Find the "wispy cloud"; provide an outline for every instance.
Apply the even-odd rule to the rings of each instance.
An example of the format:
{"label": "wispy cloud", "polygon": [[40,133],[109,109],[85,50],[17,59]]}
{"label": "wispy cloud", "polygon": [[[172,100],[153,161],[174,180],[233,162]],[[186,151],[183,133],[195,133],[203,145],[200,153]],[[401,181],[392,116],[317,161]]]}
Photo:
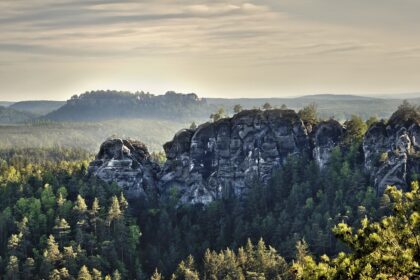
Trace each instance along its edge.
{"label": "wispy cloud", "polygon": [[[109,75],[102,65],[120,65],[119,76],[151,75],[151,82],[171,76],[170,69],[178,69],[176,85],[193,83],[192,79],[207,92],[217,89],[207,85],[219,83],[227,88],[242,87],[241,81],[255,79],[255,84],[271,89],[284,86],[285,82],[299,84],[303,83],[301,74],[315,69],[316,75],[331,75],[331,80],[343,69],[372,69],[368,74],[378,80],[384,76],[384,63],[392,59],[386,79],[405,61],[410,60],[411,72],[420,62],[420,39],[417,35],[420,21],[417,15],[420,1],[402,0],[404,6],[389,0],[355,1],[339,2],[332,0],[257,0],[43,0],[1,0],[0,5],[0,60],[8,64],[7,69],[16,73],[22,71],[39,79],[39,69],[51,72],[69,73],[76,67],[93,69],[90,77],[103,81],[103,76]],[[2,87],[8,91],[16,88],[16,83],[7,76],[0,76],[0,95]],[[85,74],[72,73],[73,83],[86,78]],[[141,70],[138,63],[147,63],[148,72]],[[308,73],[307,82],[308,87],[314,82]],[[279,82],[279,73],[283,73],[283,83]],[[337,80],[344,84],[347,79],[343,77]],[[198,73],[202,73],[203,77],[197,77]],[[291,73],[300,73],[298,77]],[[396,77],[405,73],[396,73]],[[37,67],[32,74],[32,67]],[[349,81],[350,86],[356,81]]]}

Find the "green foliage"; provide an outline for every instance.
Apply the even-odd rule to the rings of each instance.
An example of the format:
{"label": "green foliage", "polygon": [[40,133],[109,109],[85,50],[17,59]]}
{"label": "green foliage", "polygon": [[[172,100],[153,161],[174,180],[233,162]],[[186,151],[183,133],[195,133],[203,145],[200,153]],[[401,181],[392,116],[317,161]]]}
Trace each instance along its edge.
{"label": "green foliage", "polygon": [[376,116],[372,116],[368,118],[366,122],[367,128],[368,128],[372,125],[380,121],[379,120]]}
{"label": "green foliage", "polygon": [[343,141],[346,144],[351,144],[356,143],[362,141],[368,127],[366,123],[363,120],[363,119],[357,116],[353,115],[350,120],[347,120],[344,124],[345,129],[346,129]]}
{"label": "green foliage", "polygon": [[327,254],[332,256],[348,248],[336,239],[331,231],[334,225],[344,220],[352,226],[357,226],[360,219],[366,215],[375,220],[388,211],[389,204],[379,211],[379,201],[374,190],[368,186],[369,178],[364,172],[363,164],[358,163],[361,156],[360,143],[354,143],[343,151],[337,149],[333,151],[330,164],[321,171],[313,160],[292,155],[276,173],[268,185],[255,183],[241,202],[229,197],[216,201],[205,207],[197,205],[191,206],[185,205],[179,206],[176,199],[176,187],[173,198],[146,207],[141,205],[137,211],[139,224],[142,230],[142,239],[141,246],[145,263],[143,267],[145,271],[151,274],[157,267],[162,274],[167,277],[176,270],[177,264],[191,254],[197,262],[199,270],[206,249],[218,251],[228,248],[236,250],[250,239],[255,242],[262,238],[280,253],[288,261],[294,258],[296,242],[304,238],[310,251],[316,256]]}
{"label": "green foliage", "polygon": [[269,110],[273,108],[271,104],[267,102],[263,104],[262,108],[265,110]]}
{"label": "green foliage", "polygon": [[164,279],[162,275],[159,273],[157,269],[156,269],[152,276],[151,276],[150,280],[162,280]]}
{"label": "green foliage", "polygon": [[235,252],[229,249],[218,252],[207,250],[204,256],[203,265],[201,271],[197,270],[192,256],[190,256],[179,264],[177,270],[171,279],[202,279],[206,280],[221,279],[274,279],[289,279],[291,276],[289,272],[289,267],[285,260],[280,256],[274,248],[265,245],[264,241],[260,240],[255,246],[249,239],[245,247],[241,247]]}
{"label": "green foliage", "polygon": [[[141,274],[139,247],[141,234],[139,227],[128,211],[128,203],[119,188],[86,176],[87,161],[58,161],[66,156],[55,153],[47,153],[52,157],[43,159],[40,163],[29,163],[34,156],[44,154],[40,152],[29,153],[26,158],[18,150],[8,153],[3,153],[8,156],[0,160],[0,261],[0,275],[5,275],[6,279],[102,279],[102,274],[114,274],[125,279],[135,279]],[[115,273],[116,268],[119,272]]]}
{"label": "green foliage", "polygon": [[397,111],[393,113],[389,120],[389,123],[403,123],[409,121],[413,121],[420,122],[420,106],[416,106],[411,104],[406,100],[404,100],[402,104],[398,107]]}
{"label": "green foliage", "polygon": [[235,114],[240,112],[244,109],[243,108],[240,104],[236,104],[235,106],[234,104],[233,110]]}
{"label": "green foliage", "polygon": [[156,152],[152,152],[151,154],[151,158],[152,160],[160,165],[163,165],[166,161],[166,155],[163,151],[160,151]]}
{"label": "green foliage", "polygon": [[213,122],[215,122],[223,118],[227,117],[227,116],[223,107],[220,107],[216,112],[211,114],[209,118],[213,120]]}
{"label": "green foliage", "polygon": [[[344,150],[334,149],[328,166],[320,171],[314,161],[303,157],[291,156],[267,184],[255,183],[241,202],[228,196],[205,207],[198,205],[178,205],[179,191],[175,185],[169,198],[127,201],[118,186],[102,182],[86,175],[88,159],[75,152],[32,152],[26,156],[22,151],[4,152],[0,164],[0,273],[8,279],[90,279],[129,279],[146,279],[150,277],[171,279],[288,279],[293,276],[289,272],[290,263],[295,260],[294,272],[307,280],[333,276],[344,279],[349,275],[367,275],[365,279],[399,270],[400,275],[415,278],[417,272],[419,224],[418,219],[418,191],[405,194],[392,188],[379,198],[369,185],[369,180],[360,161],[360,141],[353,141]],[[384,215],[388,215],[394,207],[397,214],[378,220]],[[36,158],[38,154],[46,157],[41,160]],[[381,270],[389,265],[390,271]],[[264,244],[262,237],[270,246]]]}
{"label": "green foliage", "polygon": [[317,109],[317,105],[314,103],[310,103],[310,104],[302,108],[298,113],[299,116],[305,124],[310,125],[314,125],[318,122]]}
{"label": "green foliage", "polygon": [[339,223],[333,230],[334,234],[351,249],[350,253],[339,253],[336,258],[330,259],[325,255],[318,264],[311,256],[305,255],[296,262],[293,266],[297,279],[415,279],[420,277],[420,267],[419,263],[420,257],[420,192],[418,182],[413,182],[411,192],[405,193],[390,186],[386,191],[392,202],[394,211],[393,215],[383,217],[379,222],[373,222],[365,218],[361,221],[361,226],[355,231],[347,223]]}
{"label": "green foliage", "polygon": [[190,129],[193,130],[197,129],[197,124],[193,121],[190,126]]}

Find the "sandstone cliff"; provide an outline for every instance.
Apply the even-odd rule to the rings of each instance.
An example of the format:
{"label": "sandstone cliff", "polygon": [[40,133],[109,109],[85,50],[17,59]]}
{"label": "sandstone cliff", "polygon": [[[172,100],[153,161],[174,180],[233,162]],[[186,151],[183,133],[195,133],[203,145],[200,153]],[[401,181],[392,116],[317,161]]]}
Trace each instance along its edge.
{"label": "sandstone cliff", "polygon": [[[186,129],[178,132],[171,141],[163,145],[168,160],[161,168],[151,160],[146,147],[139,142],[116,139],[103,142],[96,160],[92,162],[89,169],[91,173],[108,182],[114,181],[126,191],[128,197],[134,198],[146,194],[151,190],[157,191],[162,196],[175,191],[180,197],[180,203],[205,204],[220,198],[231,196],[241,197],[253,181],[267,182],[271,178],[273,171],[283,164],[289,156],[296,154],[313,158],[321,169],[327,165],[332,151],[336,146],[341,146],[345,128],[338,121],[331,120],[319,123],[309,134],[302,121],[293,110],[245,110],[230,118],[226,118],[213,123],[202,124],[196,130]],[[383,192],[387,185],[395,185],[401,188],[407,188],[408,174],[420,173],[419,149],[420,127],[418,121],[410,120],[401,123],[391,119],[389,123],[380,122],[372,126],[365,135],[363,143],[364,161],[366,172],[372,177],[372,183],[377,189],[379,193]]]}
{"label": "sandstone cliff", "polygon": [[155,163],[151,160],[150,155],[145,145],[139,141],[115,139],[105,141],[101,146],[100,150],[95,160],[91,161],[88,172],[107,182],[114,182],[123,189],[127,196],[131,198],[136,198],[142,196],[146,196],[148,192],[156,190],[158,179],[157,175],[160,170],[159,165]]}
{"label": "sandstone cliff", "polygon": [[290,110],[271,110],[267,111],[254,110],[240,112],[232,118],[223,119],[214,123],[207,123],[200,126],[194,131],[188,130],[182,131],[175,136],[173,140],[163,146],[168,157],[161,173],[159,184],[162,191],[175,187],[182,193],[181,202],[207,203],[223,196],[235,195],[240,196],[248,185],[255,179],[265,182],[270,178],[274,169],[283,163],[290,154],[309,154],[309,138],[305,127],[294,111]]}
{"label": "sandstone cliff", "polygon": [[405,190],[408,190],[408,183],[412,178],[406,177],[412,174],[420,174],[420,127],[419,123],[412,120],[402,122],[392,119],[387,123],[382,121],[371,126],[364,137],[363,146],[366,170],[372,177],[378,193],[383,193],[388,185],[395,185]]}

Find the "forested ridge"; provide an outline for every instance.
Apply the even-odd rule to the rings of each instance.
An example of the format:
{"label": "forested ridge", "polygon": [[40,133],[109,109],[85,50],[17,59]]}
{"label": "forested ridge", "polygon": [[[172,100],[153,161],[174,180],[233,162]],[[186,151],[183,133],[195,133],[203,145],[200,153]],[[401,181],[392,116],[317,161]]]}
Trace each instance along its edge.
{"label": "forested ridge", "polygon": [[391,187],[381,196],[370,186],[372,182],[363,169],[360,131],[368,126],[355,116],[352,121],[353,128],[347,131],[345,145],[334,149],[328,165],[321,170],[313,159],[292,154],[282,167],[277,170],[268,184],[254,183],[249,192],[240,200],[229,196],[206,205],[179,205],[179,194],[174,190],[167,196],[127,201],[117,184],[108,184],[88,175],[87,170],[91,155],[81,149],[62,149],[4,150],[0,152],[0,272],[2,279],[230,279],[415,279],[419,277],[420,241],[420,193],[417,181],[419,174],[409,174],[413,180],[411,191],[404,192]]}
{"label": "forested ridge", "polygon": [[144,119],[182,120],[201,119],[209,114],[213,110],[213,106],[209,106],[206,102],[193,93],[189,94],[181,94],[170,91],[162,95],[155,95],[143,92],[138,92],[134,93],[121,91],[112,91],[93,91],[74,96],[66,102],[64,106],[46,115],[46,119],[57,121],[94,121],[111,119],[146,118]]}

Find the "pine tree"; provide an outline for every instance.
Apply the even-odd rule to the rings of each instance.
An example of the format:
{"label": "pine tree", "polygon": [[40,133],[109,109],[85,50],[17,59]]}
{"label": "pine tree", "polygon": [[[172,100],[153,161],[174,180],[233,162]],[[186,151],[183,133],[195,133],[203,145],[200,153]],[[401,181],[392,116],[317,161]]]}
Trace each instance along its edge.
{"label": "pine tree", "polygon": [[35,267],[35,263],[34,259],[29,257],[29,258],[26,259],[24,264],[23,267],[22,273],[23,279],[33,279],[33,274]]}
{"label": "pine tree", "polygon": [[57,217],[54,228],[53,228],[57,235],[60,242],[61,247],[62,246],[63,240],[70,232],[71,229],[70,226],[67,221],[63,218],[59,219],[61,218]]}
{"label": "pine tree", "polygon": [[118,270],[118,269],[114,271],[112,276],[112,280],[121,280],[121,275],[119,271]]}
{"label": "pine tree", "polygon": [[314,259],[306,253],[298,254],[298,260],[292,266],[297,279],[319,278],[326,279],[416,279],[420,272],[420,267],[418,261],[420,254],[420,243],[419,239],[420,233],[420,217],[419,213],[420,193],[418,182],[413,182],[411,192],[405,193],[391,186],[385,191],[394,205],[394,215],[383,217],[380,222],[371,222],[366,218],[361,221],[361,226],[355,234],[352,227],[345,223],[340,223],[333,230],[335,235],[351,249],[350,253],[339,253],[337,258],[331,260],[326,256],[321,257],[321,261],[317,264]]}
{"label": "pine tree", "polygon": [[122,213],[119,202],[116,196],[113,196],[111,205],[108,211],[108,215],[107,220],[108,220],[108,224],[111,225],[112,221],[119,219],[121,217]]}
{"label": "pine tree", "polygon": [[20,279],[19,261],[17,257],[12,255],[13,256],[10,256],[8,264],[6,268],[6,279],[16,280]]}
{"label": "pine tree", "polygon": [[90,212],[91,220],[91,224],[93,224],[94,230],[94,235],[97,236],[97,222],[100,209],[101,209],[98,198],[95,197],[93,202],[92,204],[92,208]]}
{"label": "pine tree", "polygon": [[19,234],[12,234],[9,239],[7,245],[7,247],[11,254],[15,255],[18,254],[18,250],[21,243],[21,241],[23,236],[20,232]]}
{"label": "pine tree", "polygon": [[187,259],[186,261],[182,261],[179,265],[173,277],[173,279],[180,280],[199,280],[199,275],[195,268],[194,258],[190,255]]}
{"label": "pine tree", "polygon": [[164,279],[160,273],[159,273],[157,269],[155,269],[154,273],[152,274],[154,275],[152,275],[150,280],[162,280]]}
{"label": "pine tree", "polygon": [[70,275],[67,269],[66,268],[62,268],[60,269],[55,269],[50,273],[49,280],[55,280],[70,279]]}
{"label": "pine tree", "polygon": [[242,111],[243,109],[243,107],[239,104],[235,104],[233,109],[235,114],[236,114]]}
{"label": "pine tree", "polygon": [[197,129],[197,126],[195,122],[193,121],[190,126],[190,129],[193,130]]}
{"label": "pine tree", "polygon": [[93,268],[92,271],[92,280],[102,280],[102,273],[98,270],[95,268]]}
{"label": "pine tree", "polygon": [[87,211],[87,207],[86,203],[84,199],[81,195],[78,195],[74,206],[73,208],[77,213],[82,214],[86,212]]}
{"label": "pine tree", "polygon": [[52,264],[60,260],[61,260],[62,256],[60,252],[58,244],[57,244],[53,235],[50,235],[47,241],[47,248],[44,254],[48,261],[52,263]]}
{"label": "pine tree", "polygon": [[88,269],[85,265],[83,265],[80,270],[78,274],[77,280],[92,280],[92,277]]}
{"label": "pine tree", "polygon": [[128,208],[128,203],[122,191],[119,198],[119,204],[123,212],[124,211]]}
{"label": "pine tree", "polygon": [[272,109],[272,105],[269,103],[267,102],[263,104],[263,109],[266,110],[271,110]]}

